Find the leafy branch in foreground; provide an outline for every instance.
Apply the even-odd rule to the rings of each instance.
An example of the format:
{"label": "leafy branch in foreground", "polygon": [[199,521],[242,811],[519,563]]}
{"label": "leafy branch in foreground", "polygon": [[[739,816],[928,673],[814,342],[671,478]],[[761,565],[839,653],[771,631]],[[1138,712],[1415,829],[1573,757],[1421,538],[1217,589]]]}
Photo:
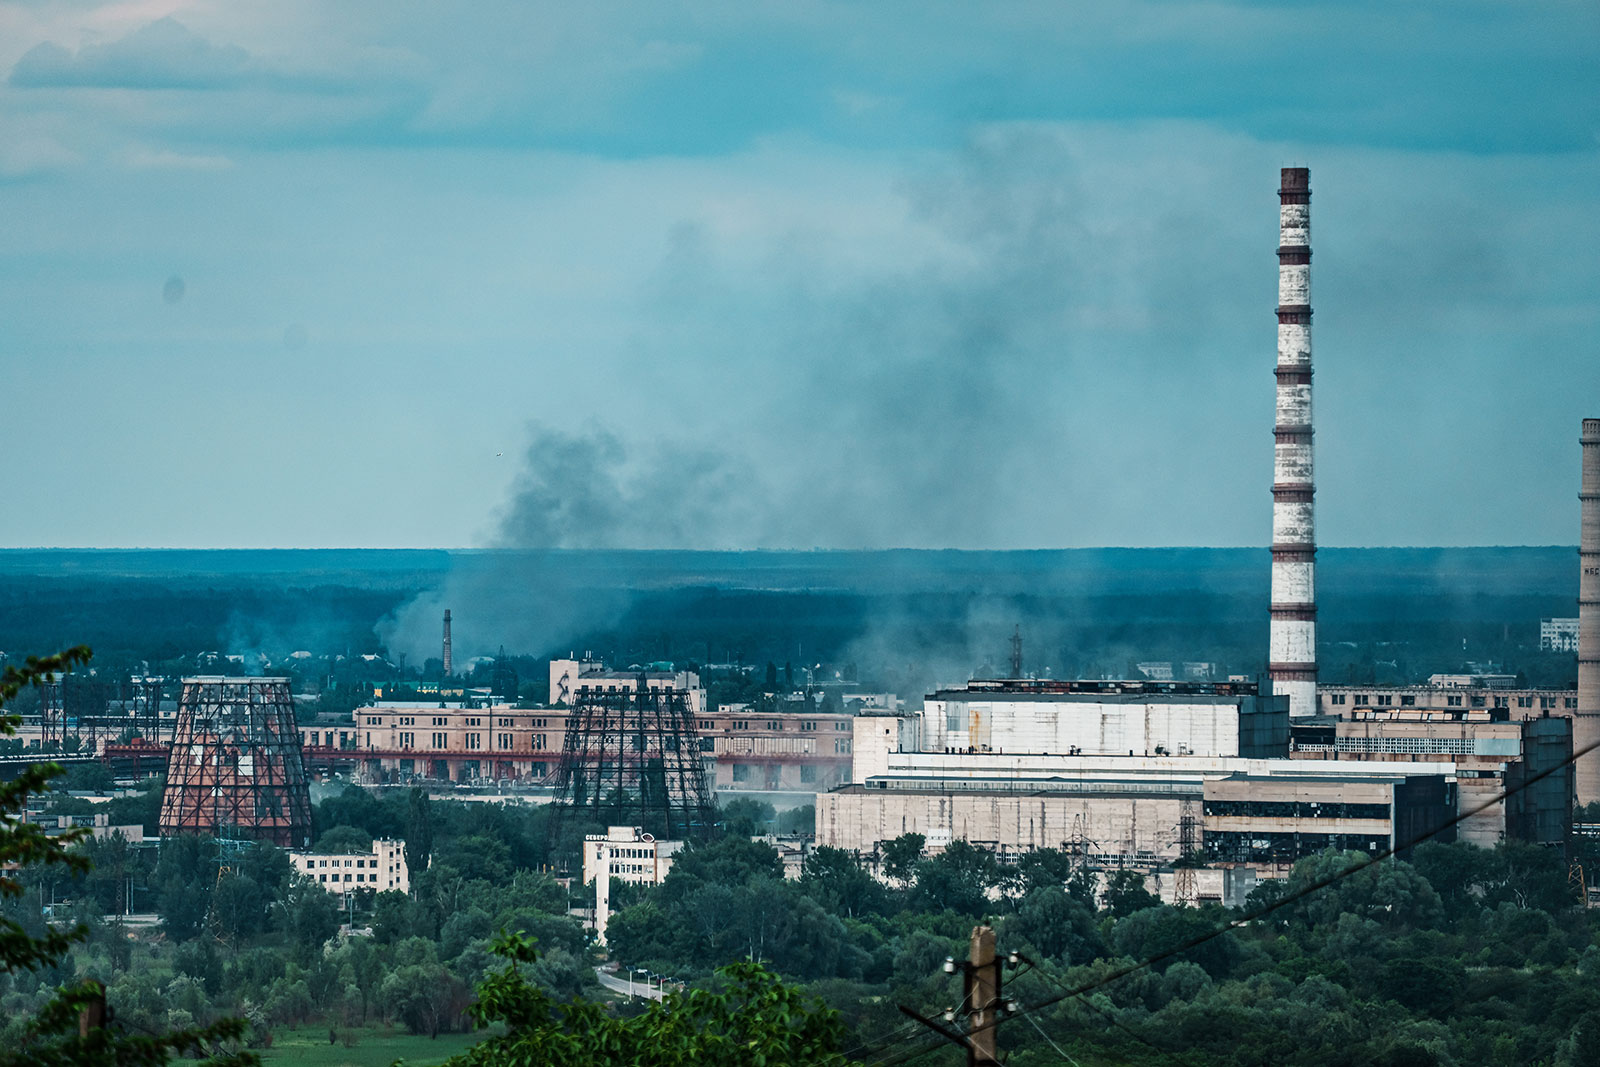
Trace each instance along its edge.
{"label": "leafy branch in foreground", "polygon": [[844,1067],[849,1063],[840,1051],[844,1031],[835,1013],[809,994],[785,983],[757,962],[739,962],[718,970],[724,988],[670,994],[634,1018],[616,1018],[602,1004],[581,1000],[560,1004],[524,977],[519,965],[534,963],[538,955],[532,942],[520,933],[501,933],[493,950],[508,961],[506,968],[483,979],[472,1013],[478,1024],[504,1023],[506,1029],[447,1062],[449,1067],[613,1067],[678,1067],[687,1063],[724,1067]]}
{"label": "leafy branch in foreground", "polygon": [[[142,1035],[123,1034],[105,1010],[104,987],[92,981],[61,988],[31,1022],[20,1047],[0,1050],[0,1067],[25,1064],[31,1067],[154,1067],[168,1062],[174,1056],[210,1056],[213,1065],[259,1065],[259,1058],[248,1052],[224,1050],[226,1045],[242,1040],[246,1025],[242,1020],[224,1020],[209,1027]],[[49,836],[40,825],[23,821],[29,796],[49,791],[51,780],[64,772],[59,763],[31,763],[9,782],[0,783],[0,898],[15,901],[24,895],[19,873],[28,868],[62,866],[76,874],[86,873],[91,865],[86,856],[71,849],[90,833],[83,828]],[[52,966],[88,934],[82,924],[63,930],[48,926],[40,937],[31,935],[23,924],[10,916],[0,916],[0,969],[8,974]],[[84,645],[54,655],[28,658],[22,666],[7,665],[0,674],[0,709],[26,686],[36,686],[88,662],[92,652]],[[14,735],[21,718],[0,711],[0,736]],[[80,1019],[93,1022],[80,1031]]]}

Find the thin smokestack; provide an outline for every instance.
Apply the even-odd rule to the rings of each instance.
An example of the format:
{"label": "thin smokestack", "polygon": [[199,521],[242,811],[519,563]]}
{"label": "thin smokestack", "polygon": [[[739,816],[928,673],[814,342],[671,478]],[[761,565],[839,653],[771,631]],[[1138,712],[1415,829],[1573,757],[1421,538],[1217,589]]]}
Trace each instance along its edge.
{"label": "thin smokestack", "polygon": [[443,619],[442,659],[444,676],[448,678],[452,676],[453,672],[451,625],[451,609],[445,609]]}
{"label": "thin smokestack", "polygon": [[[1580,441],[1582,453],[1580,494],[1580,558],[1577,714],[1574,723],[1574,749],[1580,750],[1600,741],[1600,418],[1583,420]],[[1586,804],[1600,801],[1600,751],[1579,758],[1575,770],[1575,790],[1578,803]]]}
{"label": "thin smokestack", "polygon": [[1269,667],[1274,692],[1289,695],[1291,717],[1316,714],[1316,693],[1314,556],[1315,558],[1310,277],[1310,189],[1308,168],[1281,169],[1280,212],[1278,332],[1272,544]]}

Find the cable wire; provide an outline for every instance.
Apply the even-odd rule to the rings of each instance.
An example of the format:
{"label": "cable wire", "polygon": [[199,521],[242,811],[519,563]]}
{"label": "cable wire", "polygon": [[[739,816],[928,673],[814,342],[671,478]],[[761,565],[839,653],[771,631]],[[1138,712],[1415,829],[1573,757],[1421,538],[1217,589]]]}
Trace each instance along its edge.
{"label": "cable wire", "polygon": [[[1007,1014],[1006,1020],[1022,1017],[1069,999],[1076,998],[1163,961],[1183,954],[1218,937],[1265,917],[1357,873],[1408,850],[1527,789],[1536,783],[1575,763],[1578,759],[1600,748],[1599,740],[1573,752],[1557,763],[1533,775],[1402,843],[1394,845],[1328,876],[1323,877],[1254,910],[1235,917],[1213,930],[1136,962],[1114,970],[1095,980],[1076,987],[1064,987],[1064,992]],[[874,1061],[874,1067],[893,1067],[931,1051],[930,1047],[898,1058]],[[1002,1020],[998,1018],[974,1028],[969,1034],[997,1026]],[[891,1041],[874,1051],[886,1052],[899,1042]]]}

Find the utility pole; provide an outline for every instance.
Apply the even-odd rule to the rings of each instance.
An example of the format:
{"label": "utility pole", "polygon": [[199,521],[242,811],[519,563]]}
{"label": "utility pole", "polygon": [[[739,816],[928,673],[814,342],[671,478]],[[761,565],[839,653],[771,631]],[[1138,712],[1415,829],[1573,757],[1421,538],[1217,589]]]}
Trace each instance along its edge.
{"label": "utility pole", "polygon": [[956,1008],[947,1008],[942,1015],[943,1022],[928,1018],[902,1005],[900,1010],[946,1039],[966,1049],[968,1067],[999,1067],[997,1035],[998,1024],[1008,1014],[1013,1014],[1018,1010],[1016,1002],[1002,999],[1002,967],[1007,962],[1015,964],[1021,960],[1020,954],[1012,953],[1006,958],[997,957],[995,931],[987,925],[972,928],[968,959],[962,962],[948,957],[942,967],[947,974],[959,972],[963,975],[963,1006],[967,1017],[966,1031],[951,1027],[961,1012]]}
{"label": "utility pole", "polygon": [[968,1067],[987,1067],[998,1064],[997,1045],[997,1026],[1002,982],[1000,961],[996,957],[996,937],[990,926],[978,926],[972,931],[968,964],[964,972],[969,1018]]}

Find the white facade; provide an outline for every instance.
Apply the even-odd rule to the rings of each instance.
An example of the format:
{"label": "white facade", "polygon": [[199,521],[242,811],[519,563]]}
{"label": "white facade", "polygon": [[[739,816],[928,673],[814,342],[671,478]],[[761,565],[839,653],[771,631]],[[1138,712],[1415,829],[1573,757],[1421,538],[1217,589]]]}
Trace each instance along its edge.
{"label": "white facade", "polygon": [[1580,619],[1576,618],[1549,618],[1541,620],[1540,631],[1540,651],[1559,652],[1574,652],[1578,651]]}
{"label": "white facade", "polygon": [[626,693],[635,691],[642,678],[649,690],[670,692],[677,691],[686,693],[688,710],[697,716],[705,710],[705,691],[701,688],[698,674],[689,671],[625,670],[610,670],[595,659],[552,659],[549,664],[549,703],[556,707],[571,707],[576,695],[584,689],[606,693]]}
{"label": "white facade", "polygon": [[403,842],[384,839],[375,841],[370,853],[337,853],[289,852],[290,859],[296,870],[329,891],[341,893],[364,889],[409,892],[409,873],[405,858]]}
{"label": "white facade", "polygon": [[947,692],[934,694],[924,701],[922,747],[930,751],[957,751],[1139,756],[1175,755],[1230,756],[1239,754],[1239,706],[1234,700],[1194,698],[1192,702],[1174,698],[1100,697],[1084,694],[994,694]]}
{"label": "white facade", "polygon": [[671,869],[674,854],[683,848],[682,841],[659,841],[638,827],[609,827],[606,835],[589,835],[583,844],[582,875],[584,884],[594,881],[604,866],[610,877],[633,884],[660,884]]}

